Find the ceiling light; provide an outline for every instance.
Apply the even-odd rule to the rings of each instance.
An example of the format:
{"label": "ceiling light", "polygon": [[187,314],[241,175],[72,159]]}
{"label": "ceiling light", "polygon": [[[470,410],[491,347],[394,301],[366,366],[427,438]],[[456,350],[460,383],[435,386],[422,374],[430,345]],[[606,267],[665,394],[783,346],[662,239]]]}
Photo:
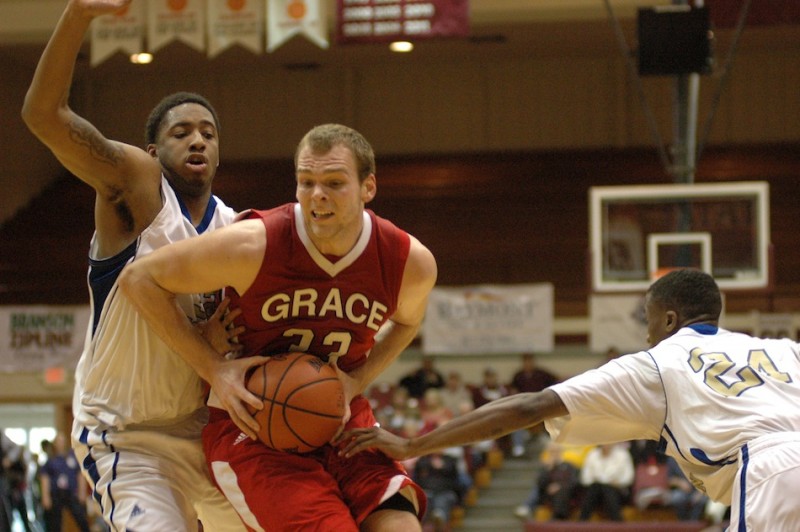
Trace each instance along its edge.
{"label": "ceiling light", "polygon": [[391,43],[389,47],[391,51],[395,52],[404,53],[411,52],[414,47],[413,43],[406,41],[396,41]]}
{"label": "ceiling light", "polygon": [[153,55],[149,53],[143,52],[131,54],[130,59],[131,63],[138,64],[147,64],[151,63],[153,59]]}

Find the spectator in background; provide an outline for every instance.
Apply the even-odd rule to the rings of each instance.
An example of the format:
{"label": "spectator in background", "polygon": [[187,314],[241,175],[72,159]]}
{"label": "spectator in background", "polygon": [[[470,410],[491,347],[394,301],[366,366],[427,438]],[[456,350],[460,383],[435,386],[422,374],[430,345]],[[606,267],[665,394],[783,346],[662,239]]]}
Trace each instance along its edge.
{"label": "spectator in background", "polygon": [[[420,433],[424,433],[434,429],[439,426],[444,424],[453,419],[454,415],[443,403],[441,397],[441,390],[432,388],[426,391],[420,406]],[[459,483],[459,497],[461,497],[473,484],[469,466],[467,462],[467,454],[464,446],[456,446],[444,449],[441,453],[451,458],[455,461]]]}
{"label": "spectator in background", "polygon": [[12,510],[10,490],[7,479],[7,470],[11,463],[11,455],[16,444],[7,437],[4,429],[0,429],[0,532],[7,532],[11,530],[12,522]]}
{"label": "spectator in background", "polygon": [[550,372],[537,366],[535,355],[529,353],[521,355],[522,366],[513,376],[509,386],[511,393],[518,393],[537,392],[559,382],[558,378]]}
{"label": "spectator in background", "polygon": [[5,431],[0,428],[0,532],[7,532],[11,530],[15,521],[14,516],[15,510],[19,517],[17,522],[21,524],[26,532],[31,532],[35,529],[28,512],[26,497],[29,490],[28,475],[28,465],[30,461],[30,453],[26,447],[17,444],[5,435]]}
{"label": "spectator in background", "polygon": [[587,454],[580,472],[580,483],[586,488],[581,507],[580,520],[587,521],[595,510],[602,510],[611,521],[622,521],[622,506],[629,494],[634,478],[634,467],[632,458],[628,450],[620,445],[616,444],[609,445],[601,445],[593,449]]}
{"label": "spectator in background", "polygon": [[473,401],[475,409],[489,402],[509,395],[509,389],[500,382],[496,372],[492,367],[486,367],[483,373],[483,382],[473,390]]}
{"label": "spectator in background", "polygon": [[444,452],[422,456],[415,464],[413,478],[422,487],[428,497],[428,509],[422,522],[432,522],[436,532],[445,530],[445,526],[448,522],[453,508],[462,500],[464,493],[464,487],[461,482],[458,465],[456,458]]}
{"label": "spectator in background", "polygon": [[52,440],[43,439],[40,444],[41,448],[41,453],[36,462],[36,467],[33,478],[34,490],[34,504],[36,512],[37,521],[41,523],[45,523],[45,512],[43,506],[43,496],[42,481],[41,474],[44,466],[50,458],[55,455]]}
{"label": "spectator in background", "polygon": [[541,467],[534,484],[525,502],[515,509],[515,515],[524,519],[529,517],[539,504],[547,504],[551,505],[553,519],[560,520],[568,519],[572,510],[573,499],[579,483],[579,468],[569,461],[565,460],[564,447],[553,442],[549,442],[540,457]]}
{"label": "spectator in background", "polygon": [[25,446],[15,445],[7,455],[8,461],[8,465],[6,469],[6,475],[12,512],[15,510],[19,516],[19,521],[26,532],[32,532],[33,528],[28,511],[26,499],[30,486],[29,484],[28,469],[31,458],[29,450]]}
{"label": "spectator in background", "polygon": [[447,376],[445,386],[440,389],[440,394],[443,405],[456,416],[463,414],[474,409],[474,404],[472,394],[468,387],[464,383],[461,374],[457,371],[450,371]]}
{"label": "spectator in background", "polygon": [[412,400],[407,389],[403,387],[399,386],[393,390],[389,404],[376,412],[376,419],[382,427],[396,434],[401,434],[404,432],[406,423],[408,419],[418,418],[419,413],[416,407],[417,400]]}
{"label": "spectator in background", "polygon": [[629,453],[631,454],[635,467],[644,464],[662,464],[666,462],[667,457],[663,453],[659,452],[659,442],[652,440],[634,440],[629,443]]}
{"label": "spectator in background", "polygon": [[[554,374],[546,370],[537,367],[535,356],[530,353],[526,353],[521,356],[522,362],[522,367],[513,376],[509,386],[509,392],[512,394],[519,393],[538,392],[560,381]],[[531,431],[541,432],[543,424],[540,424],[531,429],[524,429],[514,432],[510,435],[512,446],[512,455],[515,457],[520,457],[524,455],[526,450],[526,446],[530,438]]]}
{"label": "spectator in background", "polygon": [[40,475],[42,494],[42,503],[45,515],[45,526],[46,532],[62,532],[62,514],[64,509],[69,510],[81,532],[90,532],[85,505],[86,501],[87,488],[74,453],[67,445],[65,435],[59,432],[53,442],[53,451],[41,470]]}
{"label": "spectator in background", "polygon": [[426,390],[430,388],[442,388],[444,385],[444,379],[442,375],[434,366],[434,361],[432,357],[425,356],[422,360],[422,364],[420,368],[413,372],[405,376],[400,380],[399,385],[407,389],[411,397],[418,399],[422,398]]}
{"label": "spectator in background", "polygon": [[682,521],[697,521],[702,520],[708,500],[707,496],[692,485],[683,473],[675,460],[671,458],[667,458],[667,463],[670,491],[668,500],[670,505],[674,508],[677,518]]}
{"label": "spectator in background", "polygon": [[435,388],[431,388],[426,391],[420,404],[420,415],[424,432],[431,430],[445,423],[454,417],[453,413],[443,404],[439,389]]}

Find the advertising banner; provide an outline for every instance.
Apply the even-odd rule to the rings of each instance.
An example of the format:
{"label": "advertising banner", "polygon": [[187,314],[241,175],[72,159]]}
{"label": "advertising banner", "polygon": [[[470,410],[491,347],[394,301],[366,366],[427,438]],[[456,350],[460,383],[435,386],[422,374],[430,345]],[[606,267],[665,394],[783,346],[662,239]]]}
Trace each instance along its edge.
{"label": "advertising banner", "polygon": [[552,351],[554,344],[553,324],[554,310],[554,291],[551,283],[515,285],[482,285],[458,287],[434,288],[430,296],[426,315],[422,330],[422,352],[432,354],[473,354],[477,355],[519,353],[535,351]]}
{"label": "advertising banner", "polygon": [[0,306],[0,372],[33,372],[55,367],[74,369],[82,351],[90,318],[90,309],[89,305],[69,306],[57,306],[38,305],[34,306]]}

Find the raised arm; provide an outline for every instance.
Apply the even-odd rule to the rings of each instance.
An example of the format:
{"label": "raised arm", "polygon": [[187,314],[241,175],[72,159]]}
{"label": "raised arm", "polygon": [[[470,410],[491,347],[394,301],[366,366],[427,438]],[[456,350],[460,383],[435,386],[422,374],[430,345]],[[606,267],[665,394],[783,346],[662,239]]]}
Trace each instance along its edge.
{"label": "raised arm", "polygon": [[436,262],[431,252],[415,238],[411,236],[411,246],[405,268],[396,311],[386,325],[387,329],[373,347],[365,364],[347,375],[353,381],[344,381],[351,384],[353,388],[348,395],[348,399],[363,392],[399,355],[411,342],[415,337],[424,317],[430,292],[436,282],[437,272]]}
{"label": "raised arm", "polygon": [[377,448],[396,459],[400,460],[432,453],[453,446],[459,446],[490,439],[495,439],[520,429],[530,427],[551,418],[567,415],[568,411],[559,396],[551,390],[545,390],[541,392],[518,394],[495,400],[477,409],[457,417],[452,420],[421,436],[408,439],[399,437],[377,427],[350,430],[341,435],[338,441],[344,444],[340,453],[349,457],[360,451],[371,448]]}
{"label": "raised arm", "polygon": [[246,403],[255,408],[262,408],[262,402],[244,386],[244,375],[248,368],[267,360],[262,357],[226,361],[192,324],[178,304],[176,294],[212,292],[230,286],[243,294],[252,283],[260,267],[264,254],[266,242],[264,225],[258,220],[247,220],[189,239],[166,246],[126,266],[119,278],[119,285],[124,294],[164,342],[190,365],[200,376],[210,384],[235,423],[253,439],[259,426],[241,403]]}
{"label": "raised arm", "polygon": [[29,128],[54,154],[69,171],[95,189],[97,193],[96,224],[99,239],[105,255],[112,255],[130,243],[157,213],[161,205],[159,190],[161,169],[157,161],[142,149],[105,138],[94,126],[71,109],[68,103],[75,62],[86,32],[94,18],[124,8],[132,0],[70,0],[61,17],[41,57],[23,104],[22,117]]}

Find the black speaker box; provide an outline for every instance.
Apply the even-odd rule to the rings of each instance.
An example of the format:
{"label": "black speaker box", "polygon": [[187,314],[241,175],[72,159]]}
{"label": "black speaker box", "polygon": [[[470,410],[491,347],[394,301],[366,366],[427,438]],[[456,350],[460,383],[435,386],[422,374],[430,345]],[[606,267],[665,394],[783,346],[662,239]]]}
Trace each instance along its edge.
{"label": "black speaker box", "polygon": [[662,7],[640,8],[638,12],[638,67],[640,75],[674,75],[694,73],[709,74],[711,70],[713,60],[712,53],[709,13],[707,7],[697,8],[686,5],[675,5]]}

